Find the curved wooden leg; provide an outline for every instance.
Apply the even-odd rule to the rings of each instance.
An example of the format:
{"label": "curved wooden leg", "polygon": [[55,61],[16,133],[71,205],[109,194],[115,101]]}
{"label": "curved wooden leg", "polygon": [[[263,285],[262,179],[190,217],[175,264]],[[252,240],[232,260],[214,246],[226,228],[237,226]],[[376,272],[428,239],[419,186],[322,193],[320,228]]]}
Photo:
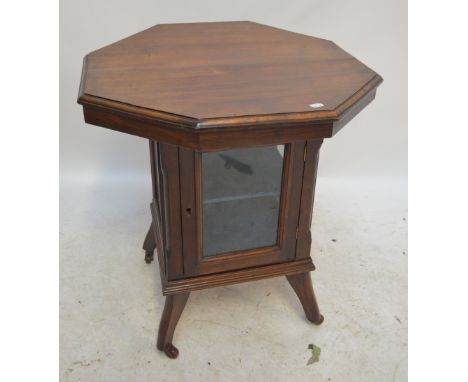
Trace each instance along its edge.
{"label": "curved wooden leg", "polygon": [[149,264],[154,260],[154,251],[156,247],[155,237],[154,235],[153,228],[153,224],[152,222],[148,231],[143,244],[143,248],[145,252],[145,261],[148,265]]}
{"label": "curved wooden leg", "polygon": [[320,313],[316,298],[314,292],[310,275],[310,272],[306,272],[299,274],[286,276],[288,281],[294,290],[298,297],[302,305],[306,315],[307,319],[313,323],[319,325],[323,322],[324,318]]}
{"label": "curved wooden leg", "polygon": [[166,297],[164,309],[160,323],[157,342],[157,348],[162,351],[170,358],[177,358],[179,353],[178,349],[172,344],[173,335],[177,324],[185,306],[189,296],[189,293],[178,293],[180,294],[170,295]]}

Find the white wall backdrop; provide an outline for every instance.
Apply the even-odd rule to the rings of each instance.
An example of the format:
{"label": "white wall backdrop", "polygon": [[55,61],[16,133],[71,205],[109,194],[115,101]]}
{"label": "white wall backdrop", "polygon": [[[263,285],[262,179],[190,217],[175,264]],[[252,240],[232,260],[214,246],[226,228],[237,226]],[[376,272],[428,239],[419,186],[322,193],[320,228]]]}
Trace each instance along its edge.
{"label": "white wall backdrop", "polygon": [[147,143],[144,139],[84,124],[81,107],[76,103],[83,57],[89,52],[159,23],[237,20],[250,20],[301,33],[330,39],[383,76],[384,82],[378,89],[376,100],[351,122],[333,139],[324,141],[318,177],[364,176],[377,177],[383,176],[400,177],[406,181],[407,167],[407,11],[405,1],[369,0],[337,1],[299,0],[295,1],[263,0],[238,0],[231,2],[208,0],[194,1],[102,0],[61,1],[60,36],[60,166],[62,182],[70,177],[83,176],[99,177],[104,176],[136,174],[149,175],[149,167]]}

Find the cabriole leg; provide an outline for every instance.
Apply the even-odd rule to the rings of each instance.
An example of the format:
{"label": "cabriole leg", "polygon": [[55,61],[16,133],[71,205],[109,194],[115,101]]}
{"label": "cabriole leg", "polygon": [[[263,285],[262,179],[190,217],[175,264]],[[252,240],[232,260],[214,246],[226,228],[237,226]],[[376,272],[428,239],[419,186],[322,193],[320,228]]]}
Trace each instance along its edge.
{"label": "cabriole leg", "polygon": [[149,264],[153,261],[154,257],[154,251],[156,247],[156,243],[153,228],[153,224],[152,222],[148,231],[143,244],[143,248],[145,252],[145,261],[148,265]]}
{"label": "cabriole leg", "polygon": [[164,309],[160,323],[157,342],[157,348],[162,351],[170,358],[177,358],[179,353],[178,349],[172,344],[173,337],[176,326],[185,306],[189,296],[189,293],[178,293],[180,294],[169,295],[166,297]]}
{"label": "cabriole leg", "polygon": [[323,322],[324,318],[320,313],[316,298],[314,292],[311,279],[310,272],[306,272],[299,274],[286,276],[288,281],[294,290],[298,297],[303,307],[305,313],[308,320],[315,324],[319,325]]}

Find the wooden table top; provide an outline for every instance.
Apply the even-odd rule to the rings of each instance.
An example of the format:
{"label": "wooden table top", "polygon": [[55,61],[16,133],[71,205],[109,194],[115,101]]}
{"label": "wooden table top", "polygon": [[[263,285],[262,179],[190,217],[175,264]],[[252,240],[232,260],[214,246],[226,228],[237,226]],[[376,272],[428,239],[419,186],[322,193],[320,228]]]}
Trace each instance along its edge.
{"label": "wooden table top", "polygon": [[294,121],[339,120],[341,115],[378,86],[382,80],[380,76],[332,42],[251,22],[216,22],[212,23],[164,24],[155,26],[86,55],[78,103],[86,105],[97,105],[121,111],[156,117],[198,129],[249,123],[253,124],[277,121]]}

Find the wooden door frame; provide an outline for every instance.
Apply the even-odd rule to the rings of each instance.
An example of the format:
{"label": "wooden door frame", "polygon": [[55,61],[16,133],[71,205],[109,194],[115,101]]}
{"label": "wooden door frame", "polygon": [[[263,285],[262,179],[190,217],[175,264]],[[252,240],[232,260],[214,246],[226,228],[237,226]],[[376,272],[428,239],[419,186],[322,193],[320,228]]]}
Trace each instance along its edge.
{"label": "wooden door frame", "polygon": [[191,149],[180,147],[179,151],[181,212],[184,268],[184,277],[191,277],[268,265],[295,260],[296,232],[298,224],[304,163],[304,153],[305,141],[285,142],[284,166],[282,180],[280,210],[278,229],[278,243],[273,246],[236,251],[208,257],[204,257],[202,243],[203,239],[202,204],[203,187],[202,182],[202,153]]}

